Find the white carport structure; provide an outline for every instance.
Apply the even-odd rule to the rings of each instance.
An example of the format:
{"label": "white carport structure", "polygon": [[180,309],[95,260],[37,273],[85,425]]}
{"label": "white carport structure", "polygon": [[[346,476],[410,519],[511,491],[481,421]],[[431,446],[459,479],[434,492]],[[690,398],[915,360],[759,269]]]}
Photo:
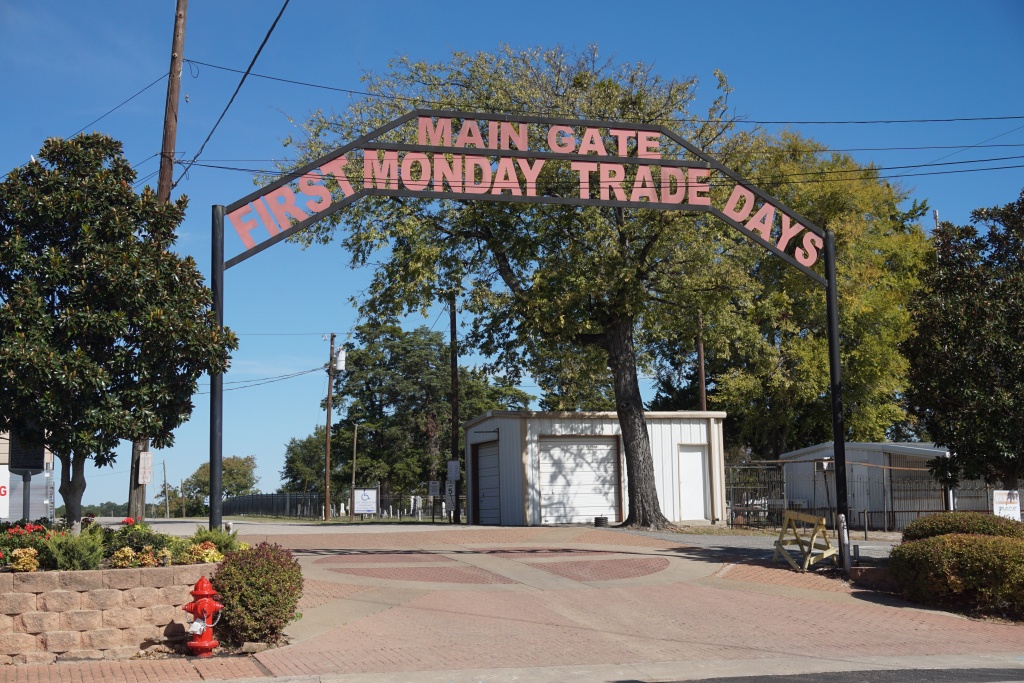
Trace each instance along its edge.
{"label": "white carport structure", "polygon": [[[610,412],[574,413],[492,411],[464,423],[466,442],[467,506],[470,523],[501,525],[532,525],[594,522],[594,517],[607,517],[610,524],[624,520],[628,506],[624,456],[617,415]],[[672,521],[713,523],[725,518],[724,459],[722,441],[723,412],[655,412],[645,413],[654,461],[655,483],[663,513]]]}

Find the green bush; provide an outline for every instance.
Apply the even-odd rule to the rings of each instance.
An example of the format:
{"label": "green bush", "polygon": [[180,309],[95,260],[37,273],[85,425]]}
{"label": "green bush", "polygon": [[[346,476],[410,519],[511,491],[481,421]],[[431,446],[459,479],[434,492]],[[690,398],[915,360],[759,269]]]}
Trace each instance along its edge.
{"label": "green bush", "polygon": [[279,641],[287,624],[297,618],[296,609],[303,589],[303,578],[299,564],[289,551],[276,544],[261,543],[248,549],[229,553],[211,578],[211,582],[220,595],[220,600],[225,606],[217,635],[223,634],[225,639],[236,644],[247,642],[260,642],[275,643]]}
{"label": "green bush", "polygon": [[58,570],[88,570],[99,569],[104,556],[103,535],[85,532],[76,537],[65,532],[54,534],[43,542],[52,558],[54,568]]}
{"label": "green bush", "polygon": [[890,557],[890,571],[908,599],[923,604],[974,613],[995,615],[1013,618],[1024,618],[1024,539],[975,534],[948,534],[907,542],[894,548]]}
{"label": "green bush", "polygon": [[105,531],[105,554],[108,558],[123,548],[130,548],[136,553],[141,553],[147,546],[154,551],[162,550],[170,545],[173,537],[153,530],[149,525],[143,522],[126,522],[132,518],[127,518],[125,523],[114,529]]}
{"label": "green bush", "polygon": [[936,514],[918,519],[908,524],[903,533],[903,542],[914,541],[949,534],[975,534],[1016,538],[1024,538],[1024,523],[990,514],[975,512],[949,512]]}
{"label": "green bush", "polygon": [[172,564],[177,565],[192,564],[191,554],[192,540],[185,538],[172,537],[167,546],[171,554],[171,560]]}
{"label": "green bush", "polygon": [[8,523],[0,527],[0,562],[10,563],[14,551],[20,549],[34,549],[39,562],[44,568],[52,565],[52,558],[45,544],[46,538],[55,533],[43,525],[29,522]]}
{"label": "green bush", "polygon": [[214,543],[220,553],[225,554],[239,549],[240,542],[237,537],[238,531],[229,532],[222,529],[208,529],[200,525],[191,538],[191,542],[195,544],[200,544],[206,541]]}

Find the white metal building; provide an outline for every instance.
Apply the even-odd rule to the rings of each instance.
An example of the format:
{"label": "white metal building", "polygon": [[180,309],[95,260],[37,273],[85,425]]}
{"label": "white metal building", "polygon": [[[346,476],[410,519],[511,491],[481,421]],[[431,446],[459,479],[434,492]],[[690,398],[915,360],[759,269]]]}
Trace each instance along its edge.
{"label": "white metal building", "polygon": [[[492,411],[464,423],[467,507],[470,523],[512,526],[570,523],[593,523],[595,517],[607,517],[610,524],[625,520],[628,502],[623,449],[617,415],[612,412],[571,413]],[[717,522],[725,518],[724,458],[722,428],[725,412],[651,412],[645,414],[653,457],[656,487],[663,513],[674,522]]]}
{"label": "white metal building", "polygon": [[[944,491],[928,471],[927,462],[934,458],[947,456],[947,450],[930,443],[870,443],[846,442],[848,501],[852,526],[862,528],[865,521],[873,528],[900,529],[917,517],[949,509],[991,511],[991,489],[980,481],[963,481],[956,491]],[[835,485],[833,443],[828,442],[780,455],[785,471],[786,497],[791,508],[806,508],[821,511],[835,506]]]}

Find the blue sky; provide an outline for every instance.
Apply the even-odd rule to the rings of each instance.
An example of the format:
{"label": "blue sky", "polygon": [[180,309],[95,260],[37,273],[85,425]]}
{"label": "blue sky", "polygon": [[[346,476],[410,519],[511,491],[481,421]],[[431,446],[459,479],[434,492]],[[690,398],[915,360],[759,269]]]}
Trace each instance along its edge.
{"label": "blue sky", "polygon": [[[515,47],[599,45],[602,53],[619,60],[652,62],[663,76],[698,77],[702,82],[696,112],[714,96],[714,69],[722,69],[735,89],[730,101],[738,114],[757,121],[874,121],[1024,116],[1020,69],[1024,61],[1024,3],[1016,1],[945,2],[771,3],[735,1],[725,3],[649,2],[638,5],[604,2],[435,3],[292,1],[254,68],[254,73],[358,90],[361,72],[382,70],[395,55],[442,61],[453,51],[488,51],[505,42]],[[4,73],[0,117],[0,172],[28,162],[46,137],[95,129],[120,139],[141,178],[156,171],[166,90],[164,79],[97,123],[92,122],[167,72],[175,0],[109,0],[105,2],[0,0],[0,73]],[[240,334],[241,345],[225,382],[252,380],[311,369],[325,363],[329,347],[321,335],[335,330],[342,339],[357,321],[349,298],[365,287],[369,274],[350,270],[346,254],[336,245],[302,249],[283,242],[226,273],[225,322]],[[795,124],[793,128],[853,157],[885,167],[1015,157],[1011,159],[890,171],[887,175],[966,171],[936,175],[908,175],[900,182],[917,198],[938,209],[943,220],[966,222],[972,209],[1012,202],[1024,186],[1024,168],[975,170],[1024,164],[1024,119],[921,123]],[[294,379],[225,393],[224,453],[257,456],[262,489],[275,490],[287,440],[306,435],[326,418],[319,405],[326,391],[326,375],[317,372]],[[350,95],[250,77],[199,161],[257,168],[287,155],[280,142],[313,109],[344,111]],[[184,53],[187,59],[244,70],[282,4],[279,0],[191,0]],[[180,231],[179,250],[195,257],[203,273],[209,273],[210,205],[230,203],[254,190],[251,174],[194,167],[174,192],[188,194],[191,208]],[[191,159],[227,102],[240,76],[207,66],[185,67],[176,150]],[[176,446],[156,453],[156,474],[166,459],[169,482],[178,483],[208,458],[209,396],[200,394],[192,420],[178,431]],[[113,469],[89,470],[85,503],[127,500],[127,457],[121,457]],[[446,329],[436,313],[407,322]],[[242,250],[235,235],[227,234],[228,256]]]}

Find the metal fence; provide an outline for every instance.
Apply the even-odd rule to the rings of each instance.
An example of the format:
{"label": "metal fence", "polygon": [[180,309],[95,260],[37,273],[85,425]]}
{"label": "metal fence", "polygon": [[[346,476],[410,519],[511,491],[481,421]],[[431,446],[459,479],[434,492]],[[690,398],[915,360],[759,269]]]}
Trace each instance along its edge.
{"label": "metal fence", "polygon": [[[222,514],[226,516],[256,516],[322,519],[324,512],[324,498],[321,494],[278,493],[274,494],[255,494],[226,498],[223,502]],[[448,511],[443,507],[443,498],[406,494],[381,494],[379,498],[379,515],[359,515],[362,519],[371,518],[428,521],[442,521]],[[331,518],[347,517],[351,491],[331,492]],[[465,496],[460,498],[463,518],[465,517]]]}
{"label": "metal fence", "polygon": [[[924,469],[848,463],[847,485],[850,528],[898,532],[915,519],[949,509],[987,512],[992,510],[992,488],[981,481],[964,481],[958,489],[947,491]],[[786,509],[799,510],[825,518],[830,526],[834,526],[836,519],[835,473],[828,461],[803,461],[790,463],[764,462],[729,467],[727,475],[728,520],[731,525],[780,528]]]}

